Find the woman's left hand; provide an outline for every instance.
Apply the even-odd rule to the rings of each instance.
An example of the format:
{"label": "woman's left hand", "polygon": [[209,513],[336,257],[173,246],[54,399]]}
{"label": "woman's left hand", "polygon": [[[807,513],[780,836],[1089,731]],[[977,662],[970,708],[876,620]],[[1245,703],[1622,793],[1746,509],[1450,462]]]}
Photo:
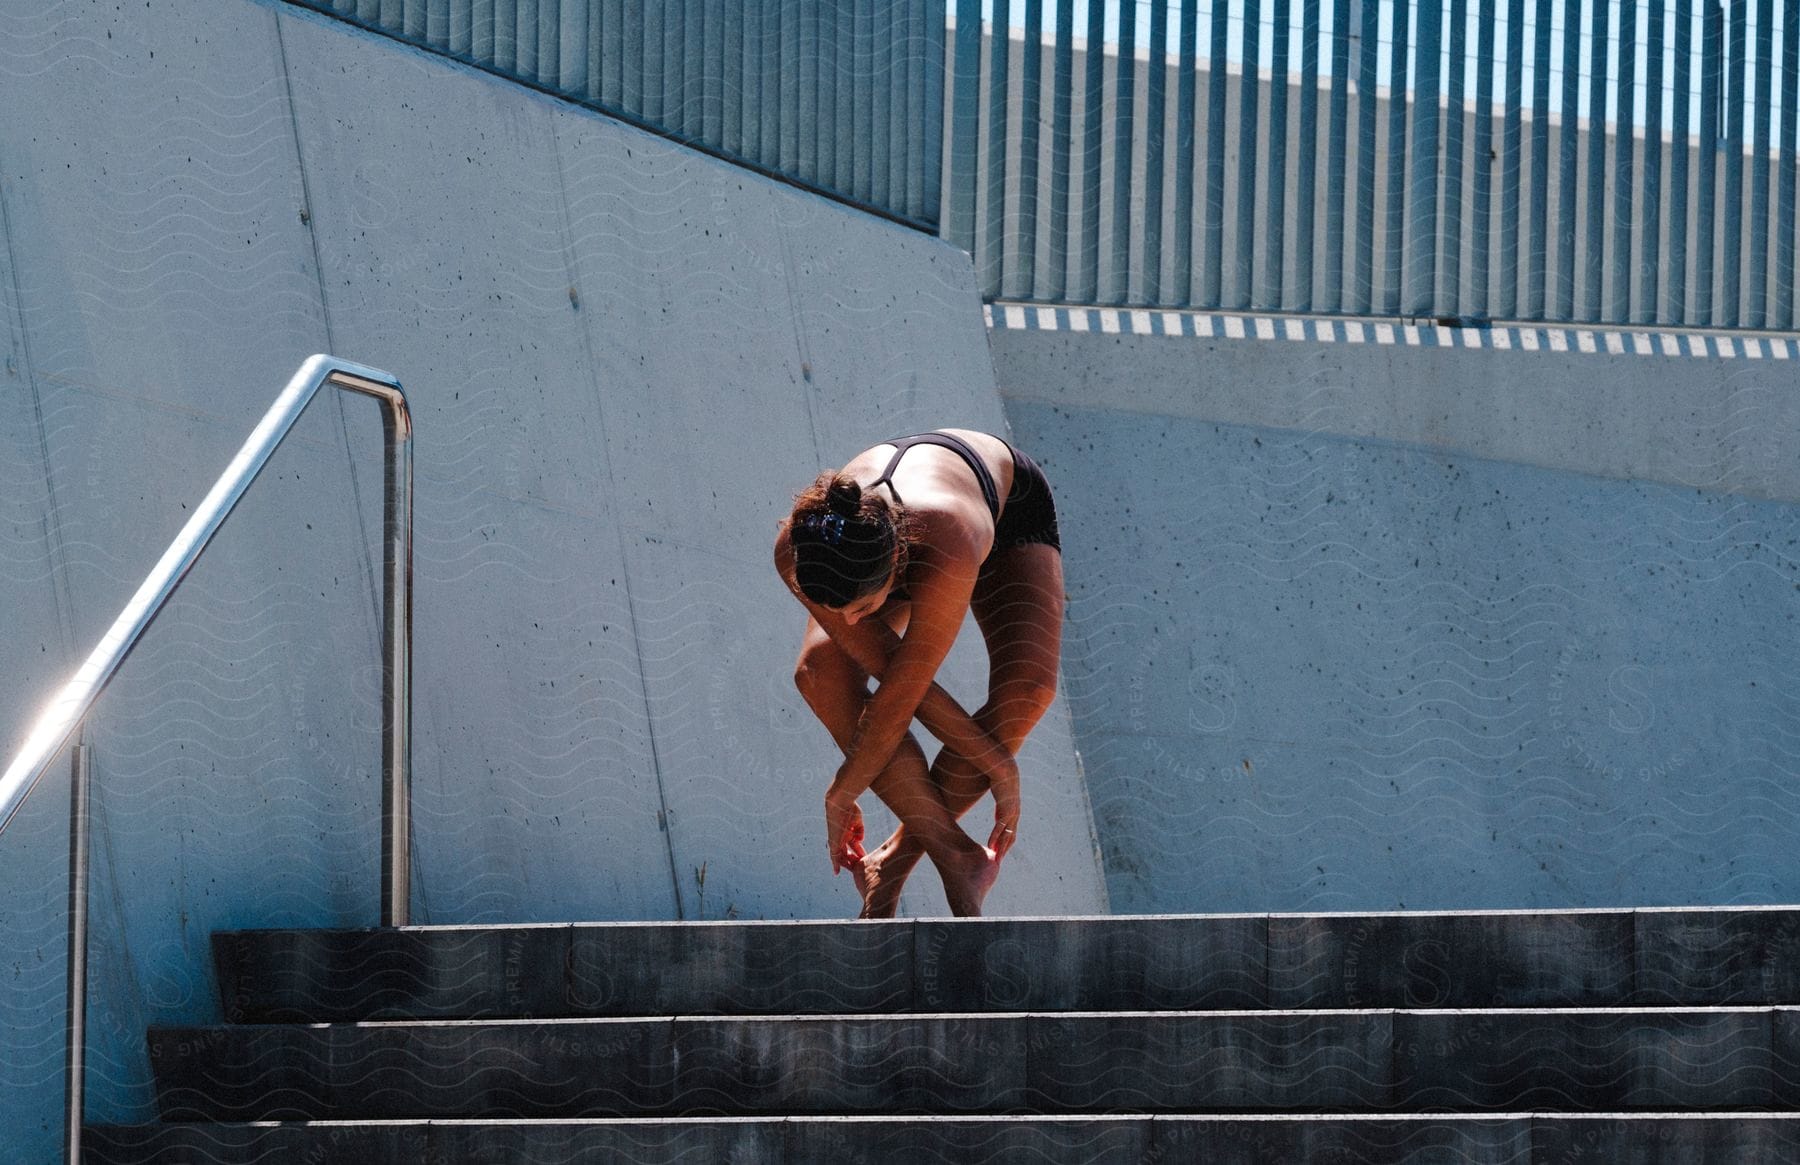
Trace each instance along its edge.
{"label": "woman's left hand", "polygon": [[865,855],[863,841],[865,834],[863,816],[855,798],[828,791],[825,798],[825,813],[829,852],[835,875],[853,862],[860,862]]}

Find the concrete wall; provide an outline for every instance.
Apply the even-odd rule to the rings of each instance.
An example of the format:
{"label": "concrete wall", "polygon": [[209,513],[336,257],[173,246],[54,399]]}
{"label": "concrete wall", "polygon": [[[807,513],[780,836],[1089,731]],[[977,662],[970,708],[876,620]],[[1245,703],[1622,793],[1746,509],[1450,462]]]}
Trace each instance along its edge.
{"label": "concrete wall", "polygon": [[[819,800],[836,755],[790,685],[801,615],[769,567],[769,542],[794,490],[874,439],[936,425],[1004,426],[968,258],[940,243],[319,16],[246,0],[97,7],[7,0],[0,12],[0,226],[0,751],[12,755],[35,707],[91,646],[302,358],[326,350],[391,370],[408,386],[417,422],[416,921],[848,916],[856,906],[848,879],[832,880],[821,850]],[[98,779],[91,1110],[100,1121],[150,1116],[144,1026],[217,1015],[207,934],[226,927],[370,925],[377,915],[379,425],[369,402],[322,400],[309,413],[105,696],[90,726]],[[0,842],[0,1097],[0,1158],[39,1161],[53,1155],[60,1102],[66,776],[58,767]],[[1029,838],[989,903],[1000,913],[1103,912],[1107,905],[1065,710],[1059,706],[1027,748]],[[974,704],[986,674],[980,646],[963,646],[946,666],[947,683]],[[907,911],[942,913],[935,877],[920,877]]]}
{"label": "concrete wall", "polygon": [[1800,343],[1711,336],[1415,329],[1355,322],[994,308],[996,369],[1016,436],[1043,461],[1058,490],[1072,609],[1064,667],[1114,906],[1119,912],[1677,905],[1792,901],[1800,891],[1800,676],[1792,651],[1800,602],[1800,406],[1791,389]]}

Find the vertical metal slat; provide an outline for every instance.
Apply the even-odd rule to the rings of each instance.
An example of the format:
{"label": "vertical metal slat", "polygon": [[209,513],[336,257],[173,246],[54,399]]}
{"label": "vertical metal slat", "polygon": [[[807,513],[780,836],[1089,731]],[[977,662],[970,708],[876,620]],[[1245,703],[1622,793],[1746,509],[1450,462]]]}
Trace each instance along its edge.
{"label": "vertical metal slat", "polygon": [[[1554,319],[1573,319],[1578,214],[1576,208],[1578,190],[1580,66],[1580,0],[1569,0],[1566,10],[1563,62],[1562,123],[1559,138],[1559,174],[1557,279],[1549,309]],[[1610,0],[1592,0],[1597,4],[1605,4]]]}
{"label": "vertical metal slat", "polygon": [[1357,200],[1355,251],[1356,259],[1345,307],[1353,313],[1367,315],[1373,304],[1373,265],[1378,83],[1379,20],[1377,3],[1362,3],[1362,14],[1358,95]]}
{"label": "vertical metal slat", "polygon": [[1690,105],[1690,88],[1692,77],[1692,0],[1675,0],[1675,11],[1672,125],[1674,136],[1670,171],[1668,224],[1669,246],[1663,296],[1658,305],[1658,322],[1680,324],[1687,319],[1687,287],[1689,154],[1693,147]]}
{"label": "vertical metal slat", "polygon": [[[1537,0],[1533,33],[1533,58],[1531,172],[1527,230],[1526,284],[1522,315],[1530,319],[1544,319],[1551,276],[1548,211],[1552,17],[1550,0]],[[1578,12],[1565,18],[1579,24]],[[1565,123],[1572,123],[1572,115],[1565,118]]]}
{"label": "vertical metal slat", "polygon": [[1076,253],[1070,290],[1078,302],[1093,303],[1098,292],[1101,154],[1104,66],[1104,4],[1090,3],[1085,51],[1082,156],[1082,187],[1080,241]]}
{"label": "vertical metal slat", "polygon": [[1331,92],[1329,114],[1325,220],[1325,270],[1317,302],[1321,311],[1336,311],[1344,302],[1343,278],[1346,240],[1347,184],[1348,97],[1350,77],[1350,5],[1340,0],[1334,6],[1331,51]]}
{"label": "vertical metal slat", "polygon": [[1204,233],[1206,259],[1202,271],[1201,302],[1207,306],[1219,306],[1223,301],[1223,281],[1226,95],[1227,91],[1228,12],[1230,0],[1213,0],[1210,37],[1208,130]]}
{"label": "vertical metal slat", "polygon": [[1662,90],[1665,37],[1663,28],[1666,10],[1665,0],[1648,0],[1645,91],[1646,95],[1645,148],[1643,163],[1643,217],[1640,232],[1640,260],[1635,273],[1636,287],[1630,319],[1638,324],[1655,322],[1659,298],[1658,288],[1662,198],[1661,176]]}
{"label": "vertical metal slat", "polygon": [[974,255],[975,243],[976,193],[980,114],[979,105],[981,21],[979,0],[957,0],[949,185],[949,202],[945,217],[945,237],[954,245]]}
{"label": "vertical metal slat", "polygon": [[984,299],[998,298],[1004,281],[1008,134],[1010,63],[1010,0],[992,0],[992,20],[989,32],[989,58],[987,76],[987,129],[984,212],[979,232],[980,252],[977,266],[978,280]]}
{"label": "vertical metal slat", "polygon": [[1196,133],[1198,0],[1178,0],[1179,9],[1177,105],[1176,118],[1176,154],[1173,265],[1168,303],[1186,305],[1192,302],[1194,199],[1196,152]]}
{"label": "vertical metal slat", "polygon": [[1406,241],[1405,215],[1408,108],[1407,95],[1410,91],[1409,60],[1410,11],[1406,3],[1397,3],[1392,10],[1393,29],[1391,50],[1389,116],[1388,125],[1384,264],[1380,303],[1383,314],[1399,314],[1402,303],[1403,258]]}
{"label": "vertical metal slat", "polygon": [[1741,0],[1729,8],[1727,63],[1729,74],[1725,120],[1725,193],[1722,219],[1723,253],[1720,264],[1723,287],[1716,308],[1715,317],[1721,326],[1737,327],[1741,310],[1744,153],[1744,124],[1746,96],[1746,39],[1747,29],[1746,0]]}
{"label": "vertical metal slat", "polygon": [[1239,308],[1249,308],[1252,303],[1255,273],[1257,178],[1259,135],[1260,0],[1244,0],[1242,53],[1243,67],[1240,75],[1238,113],[1238,155],[1235,282],[1228,303]]}
{"label": "vertical metal slat", "polygon": [[1261,265],[1263,280],[1260,296],[1253,288],[1253,305],[1274,308],[1281,307],[1285,279],[1286,157],[1289,142],[1288,125],[1288,78],[1290,70],[1291,25],[1288,9],[1289,0],[1274,0],[1272,16],[1271,71],[1269,99],[1270,113],[1266,150],[1268,191],[1264,201],[1266,217],[1262,234],[1265,240],[1265,253]]}
{"label": "vertical metal slat", "polygon": [[913,206],[912,187],[915,173],[920,183],[914,218],[936,223],[942,214],[945,86],[944,77],[947,49],[947,30],[940,6],[928,5],[925,0],[909,0],[916,24],[926,38],[924,48],[909,80],[910,99],[916,112],[913,124],[923,127],[924,140],[920,160],[908,176],[909,206]]}
{"label": "vertical metal slat", "polygon": [[1462,314],[1462,249],[1461,228],[1466,212],[1463,202],[1463,182],[1465,135],[1465,92],[1467,57],[1467,12],[1463,0],[1450,0],[1447,100],[1447,121],[1443,128],[1443,208],[1437,224],[1437,261],[1442,267],[1442,280],[1437,289],[1435,310],[1441,313]]}
{"label": "vertical metal slat", "polygon": [[1130,236],[1133,211],[1131,199],[1134,132],[1136,0],[1119,0],[1117,35],[1118,50],[1115,59],[1115,103],[1112,140],[1113,165],[1109,256],[1105,302],[1124,303],[1127,297],[1130,279]]}
{"label": "vertical metal slat", "polygon": [[1017,239],[1019,248],[1017,272],[1014,280],[1015,290],[1025,298],[1035,298],[1036,254],[1038,243],[1039,166],[1041,111],[1043,0],[1026,0],[1024,14],[1025,32],[1021,74],[1020,131],[1021,140],[1018,179]]}
{"label": "vertical metal slat", "polygon": [[837,18],[836,5],[828,0],[815,0],[809,5],[816,14],[815,73],[817,86],[812,137],[816,144],[816,183],[829,188],[836,186],[838,174],[838,115]]}
{"label": "vertical metal slat", "polygon": [[589,39],[590,5],[584,0],[563,0],[558,6],[556,85],[564,93],[583,98],[588,96],[590,66]]}
{"label": "vertical metal slat", "polygon": [[1402,293],[1413,315],[1435,314],[1437,250],[1437,176],[1439,141],[1440,48],[1442,0],[1419,0],[1416,54],[1412,92],[1412,164],[1407,193],[1409,208]]}
{"label": "vertical metal slat", "polygon": [[746,4],[734,2],[721,4],[724,25],[720,42],[721,64],[720,114],[721,120],[720,139],[726,152],[742,157],[747,156],[744,148],[746,68]]}
{"label": "vertical metal slat", "polygon": [[1142,303],[1162,304],[1162,235],[1167,71],[1167,0],[1151,0],[1149,53],[1146,78],[1144,198],[1140,282]]}
{"label": "vertical metal slat", "polygon": [[447,39],[446,46],[448,52],[460,58],[466,59],[470,57],[472,45],[473,0],[452,0],[449,6]]}
{"label": "vertical metal slat", "polygon": [[1581,319],[1598,322],[1602,317],[1602,297],[1604,274],[1605,221],[1605,188],[1607,51],[1610,37],[1609,26],[1613,0],[1595,0],[1593,7],[1593,25],[1590,43],[1589,108],[1587,146],[1586,215],[1584,229],[1585,256]]}
{"label": "vertical metal slat", "polygon": [[904,5],[859,0],[859,21],[866,22],[867,38],[863,59],[867,74],[859,83],[867,85],[868,151],[866,179],[871,197],[877,204],[897,208],[904,202],[905,168],[908,140],[903,120],[895,134],[896,111],[904,109],[905,51]]}
{"label": "vertical metal slat", "polygon": [[1045,294],[1052,300],[1064,300],[1068,290],[1069,212],[1071,177],[1071,137],[1073,70],[1073,4],[1060,1],[1057,6],[1052,88],[1050,210],[1044,279]]}
{"label": "vertical metal slat", "polygon": [[1294,269],[1293,285],[1283,300],[1295,310],[1310,311],[1314,301],[1313,285],[1316,207],[1316,169],[1318,149],[1318,110],[1320,27],[1321,14],[1318,0],[1302,0],[1302,19],[1299,122],[1297,152],[1297,176]]}
{"label": "vertical metal slat", "polygon": [[1756,6],[1756,67],[1754,97],[1754,123],[1749,220],[1750,236],[1747,300],[1743,322],[1746,327],[1759,328],[1766,326],[1768,315],[1767,279],[1768,275],[1770,144],[1772,106],[1773,13],[1771,0],[1753,0]]}
{"label": "vertical metal slat", "polygon": [[1779,149],[1775,282],[1772,327],[1790,329],[1796,326],[1795,306],[1796,190],[1795,154],[1796,120],[1800,113],[1800,36],[1800,14],[1791,4],[1785,11],[1781,64],[1781,131]]}
{"label": "vertical metal slat", "polygon": [[[1498,287],[1496,291],[1495,314],[1507,317],[1523,316],[1518,289],[1520,257],[1520,215],[1523,184],[1522,113],[1523,108],[1524,0],[1508,0],[1507,62],[1504,97],[1505,109],[1502,142],[1501,210]],[[1540,109],[1534,105],[1532,137],[1534,198],[1543,172],[1539,152],[1540,135],[1544,132]],[[1540,59],[1548,58],[1547,32],[1534,38]],[[1541,84],[1547,94],[1548,79],[1534,71],[1533,91],[1534,99]],[[1536,254],[1537,281],[1541,287],[1542,251],[1528,249],[1527,254]],[[1533,280],[1527,279],[1527,298]],[[1548,0],[1538,0],[1541,7]]]}
{"label": "vertical metal slat", "polygon": [[1459,311],[1485,317],[1492,314],[1490,295],[1490,257],[1493,233],[1491,229],[1492,195],[1491,151],[1495,110],[1494,94],[1495,50],[1497,35],[1496,0],[1480,0],[1477,18],[1477,66],[1474,111],[1476,119],[1472,145],[1473,163],[1473,196],[1470,219],[1470,258],[1467,285],[1469,293],[1460,300]]}
{"label": "vertical metal slat", "polygon": [[1714,221],[1717,193],[1718,118],[1723,75],[1723,15],[1711,0],[1702,0],[1702,43],[1700,128],[1698,188],[1695,198],[1696,206],[1693,321],[1702,326],[1715,322],[1714,303]]}

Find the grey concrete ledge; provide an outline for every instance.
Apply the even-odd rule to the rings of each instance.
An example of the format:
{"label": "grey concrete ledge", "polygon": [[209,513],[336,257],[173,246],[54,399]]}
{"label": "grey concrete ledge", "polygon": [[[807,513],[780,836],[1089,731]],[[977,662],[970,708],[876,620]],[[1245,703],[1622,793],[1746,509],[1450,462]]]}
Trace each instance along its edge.
{"label": "grey concrete ledge", "polygon": [[1732,1165],[1800,1157],[1800,1121],[1793,1114],[1733,1113],[1729,1114],[1643,1114],[1380,1117],[1232,1117],[820,1118],[485,1123],[468,1121],[287,1125],[191,1124],[92,1127],[86,1142],[89,1160],[98,1165],[213,1165],[254,1159],[380,1165],[530,1160],[538,1165],[571,1165],[628,1160],[644,1165],[683,1161],[798,1163],[1023,1161],[1110,1164],[1200,1160],[1216,1165],[1290,1165],[1298,1160],[1383,1165],[1451,1160],[1472,1165],[1644,1162],[1648,1165]]}
{"label": "grey concrete ledge", "polygon": [[149,1040],[163,1117],[174,1120],[218,1120],[868,1113],[919,1114],[1186,1112],[1582,1112],[1800,1108],[1800,1012],[1773,1007],[1656,1009],[1083,1013],[626,1019],[151,1029]]}
{"label": "grey concrete ledge", "polygon": [[1787,361],[1800,358],[1800,334],[1602,325],[1590,326],[1504,322],[1449,326],[1406,320],[997,302],[983,307],[988,327],[1014,331],[1056,331],[1099,334],[1346,344],[1672,358],[1702,358]]}
{"label": "grey concrete ledge", "polygon": [[1191,916],[701,924],[657,923],[327,931],[240,931],[214,935],[214,950],[226,1017],[232,1022],[324,1022],[355,1019],[990,1011],[1800,1004],[1800,908]]}

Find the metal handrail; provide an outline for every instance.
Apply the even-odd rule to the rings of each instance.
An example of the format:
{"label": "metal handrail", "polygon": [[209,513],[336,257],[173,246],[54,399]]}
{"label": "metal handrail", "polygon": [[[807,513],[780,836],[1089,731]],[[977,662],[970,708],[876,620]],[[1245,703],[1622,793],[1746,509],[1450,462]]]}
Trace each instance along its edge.
{"label": "metal handrail", "polygon": [[0,832],[4,830],[54,757],[68,744],[98,696],[320,388],[326,384],[383,401],[386,485],[384,511],[385,573],[382,894],[382,926],[405,926],[409,915],[410,785],[411,493],[411,419],[400,384],[386,372],[321,354],[312,356],[300,367],[87,659],[40,715],[22,749],[0,778]]}

